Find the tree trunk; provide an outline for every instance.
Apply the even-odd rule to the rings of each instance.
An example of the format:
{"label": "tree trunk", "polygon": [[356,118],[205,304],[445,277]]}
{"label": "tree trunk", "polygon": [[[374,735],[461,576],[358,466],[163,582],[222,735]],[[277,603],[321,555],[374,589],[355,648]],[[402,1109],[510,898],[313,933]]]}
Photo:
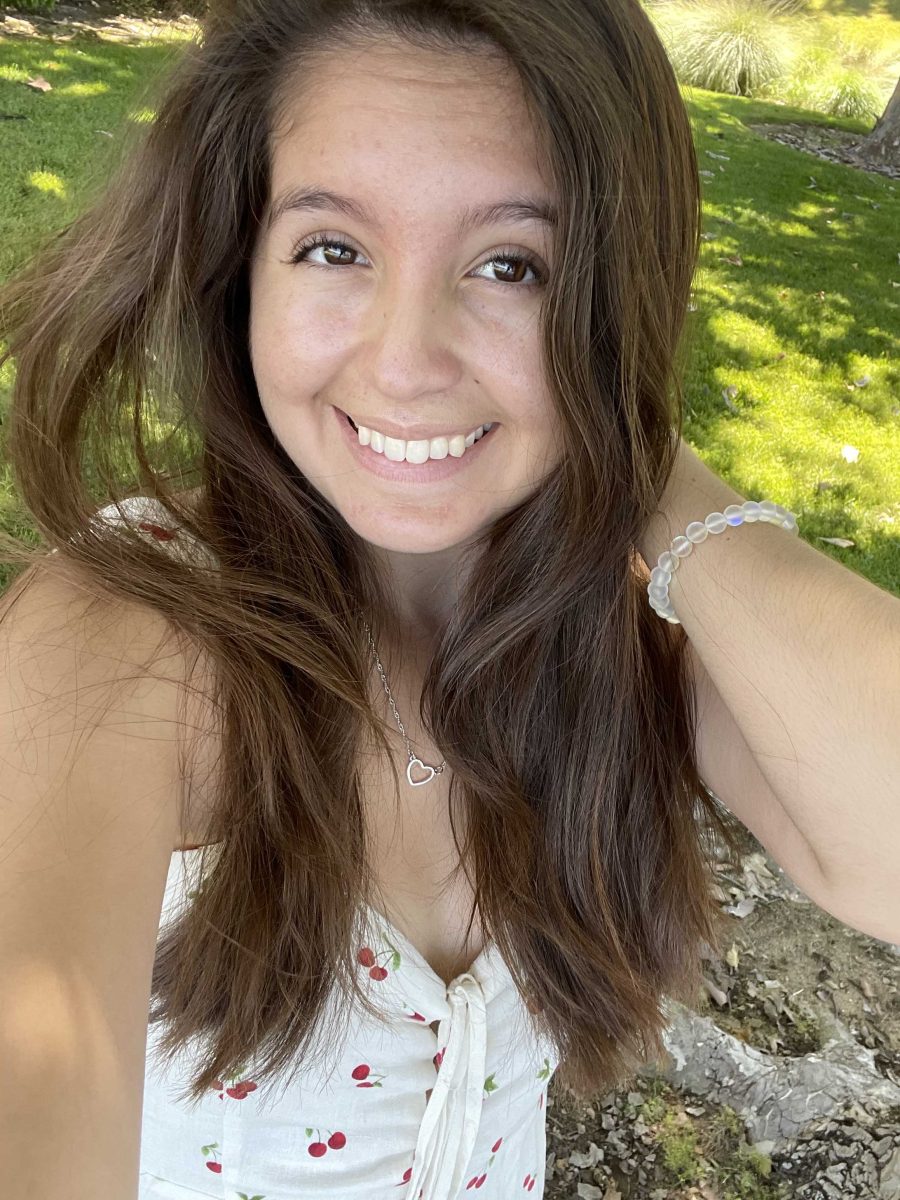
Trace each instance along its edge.
{"label": "tree trunk", "polygon": [[885,164],[900,167],[900,78],[883,113],[877,122],[871,134],[860,143],[860,149],[864,149],[867,156],[875,160],[879,160]]}

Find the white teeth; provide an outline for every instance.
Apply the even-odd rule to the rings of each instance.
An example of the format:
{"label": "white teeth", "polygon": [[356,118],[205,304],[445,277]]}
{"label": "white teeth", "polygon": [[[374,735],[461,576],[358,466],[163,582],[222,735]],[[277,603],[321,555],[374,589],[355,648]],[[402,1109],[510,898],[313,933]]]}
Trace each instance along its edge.
{"label": "white teeth", "polygon": [[457,435],[451,438],[439,437],[426,440],[414,440],[406,441],[386,436],[375,430],[360,425],[357,430],[359,444],[370,448],[395,462],[405,461],[414,464],[420,464],[431,459],[442,459],[450,455],[457,458],[462,457],[466,450],[492,428],[493,424],[489,423],[479,427],[467,435]]}

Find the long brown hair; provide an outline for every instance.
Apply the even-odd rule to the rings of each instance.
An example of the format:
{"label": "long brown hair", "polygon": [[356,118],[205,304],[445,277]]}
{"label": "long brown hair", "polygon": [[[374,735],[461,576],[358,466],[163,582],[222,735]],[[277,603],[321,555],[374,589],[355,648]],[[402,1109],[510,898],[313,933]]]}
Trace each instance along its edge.
{"label": "long brown hair", "polygon": [[[645,569],[633,550],[670,476],[682,423],[683,327],[700,237],[699,175],[689,120],[664,48],[637,0],[238,0],[216,7],[166,78],[156,119],[128,150],[101,194],[0,291],[0,326],[18,366],[6,440],[15,483],[45,545],[8,550],[6,562],[44,555],[49,544],[112,593],[154,606],[195,657],[184,695],[205,694],[209,725],[187,741],[181,814],[213,802],[220,846],[184,914],[160,942],[153,977],[153,1019],[165,1023],[159,1051],[173,1057],[189,1038],[202,1037],[204,1054],[185,1101],[252,1058],[255,1079],[302,1065],[332,986],[377,1016],[357,980],[361,912],[373,889],[356,760],[367,729],[392,759],[382,717],[370,701],[371,660],[362,618],[377,636],[389,626],[394,596],[368,547],[286,456],[263,416],[248,353],[248,262],[269,198],[269,133],[309,55],[364,37],[396,36],[447,53],[504,53],[520,73],[561,208],[542,312],[543,351],[565,441],[561,463],[533,495],[495,521],[473,548],[472,571],[427,668],[419,716],[450,771],[454,839],[486,933],[507,961],[536,1031],[559,1047],[558,1084],[583,1097],[608,1086],[663,1049],[664,996],[697,1001],[700,944],[719,945],[722,927],[711,885],[711,836],[734,854],[733,826],[699,777],[694,748],[695,701],[682,628],[663,621],[647,605]],[[130,525],[111,535],[90,522],[100,503],[129,494],[151,495],[198,552],[187,559]],[[192,755],[214,731],[217,759],[205,777],[192,768]]]}

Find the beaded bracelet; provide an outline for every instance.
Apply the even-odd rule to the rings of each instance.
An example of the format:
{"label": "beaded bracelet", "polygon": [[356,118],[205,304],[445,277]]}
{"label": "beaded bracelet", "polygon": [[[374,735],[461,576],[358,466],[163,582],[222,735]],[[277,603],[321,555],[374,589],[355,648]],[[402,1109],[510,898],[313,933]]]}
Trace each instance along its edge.
{"label": "beaded bracelet", "polygon": [[702,521],[695,521],[689,524],[684,534],[673,539],[668,550],[661,552],[656,566],[652,569],[647,589],[650,605],[658,615],[671,623],[682,623],[675,614],[669,598],[668,586],[681,560],[691,553],[694,545],[705,541],[709,534],[719,534],[728,527],[759,521],[780,525],[792,533],[799,534],[796,518],[794,514],[770,500],[756,501],[749,500],[740,505],[733,504],[726,507],[724,512],[712,512]]}

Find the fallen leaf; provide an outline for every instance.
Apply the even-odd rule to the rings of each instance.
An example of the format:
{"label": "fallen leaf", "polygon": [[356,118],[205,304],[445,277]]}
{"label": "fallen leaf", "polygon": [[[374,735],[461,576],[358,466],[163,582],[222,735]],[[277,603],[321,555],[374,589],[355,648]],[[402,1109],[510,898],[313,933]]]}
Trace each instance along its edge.
{"label": "fallen leaf", "polygon": [[52,85],[41,76],[38,76],[34,78],[26,80],[26,85],[38,90],[46,92],[47,91],[52,90]]}
{"label": "fallen leaf", "polygon": [[820,536],[816,539],[843,548],[851,548],[855,546],[855,542],[849,539],[838,537],[822,537]]}
{"label": "fallen leaf", "polygon": [[712,981],[703,976],[703,985],[708,994],[715,1002],[720,1007],[724,1007],[728,1002],[728,998],[727,994],[715,985]]}
{"label": "fallen leaf", "polygon": [[841,454],[844,459],[849,462],[858,462],[860,451],[855,447],[848,444],[842,445]]}

